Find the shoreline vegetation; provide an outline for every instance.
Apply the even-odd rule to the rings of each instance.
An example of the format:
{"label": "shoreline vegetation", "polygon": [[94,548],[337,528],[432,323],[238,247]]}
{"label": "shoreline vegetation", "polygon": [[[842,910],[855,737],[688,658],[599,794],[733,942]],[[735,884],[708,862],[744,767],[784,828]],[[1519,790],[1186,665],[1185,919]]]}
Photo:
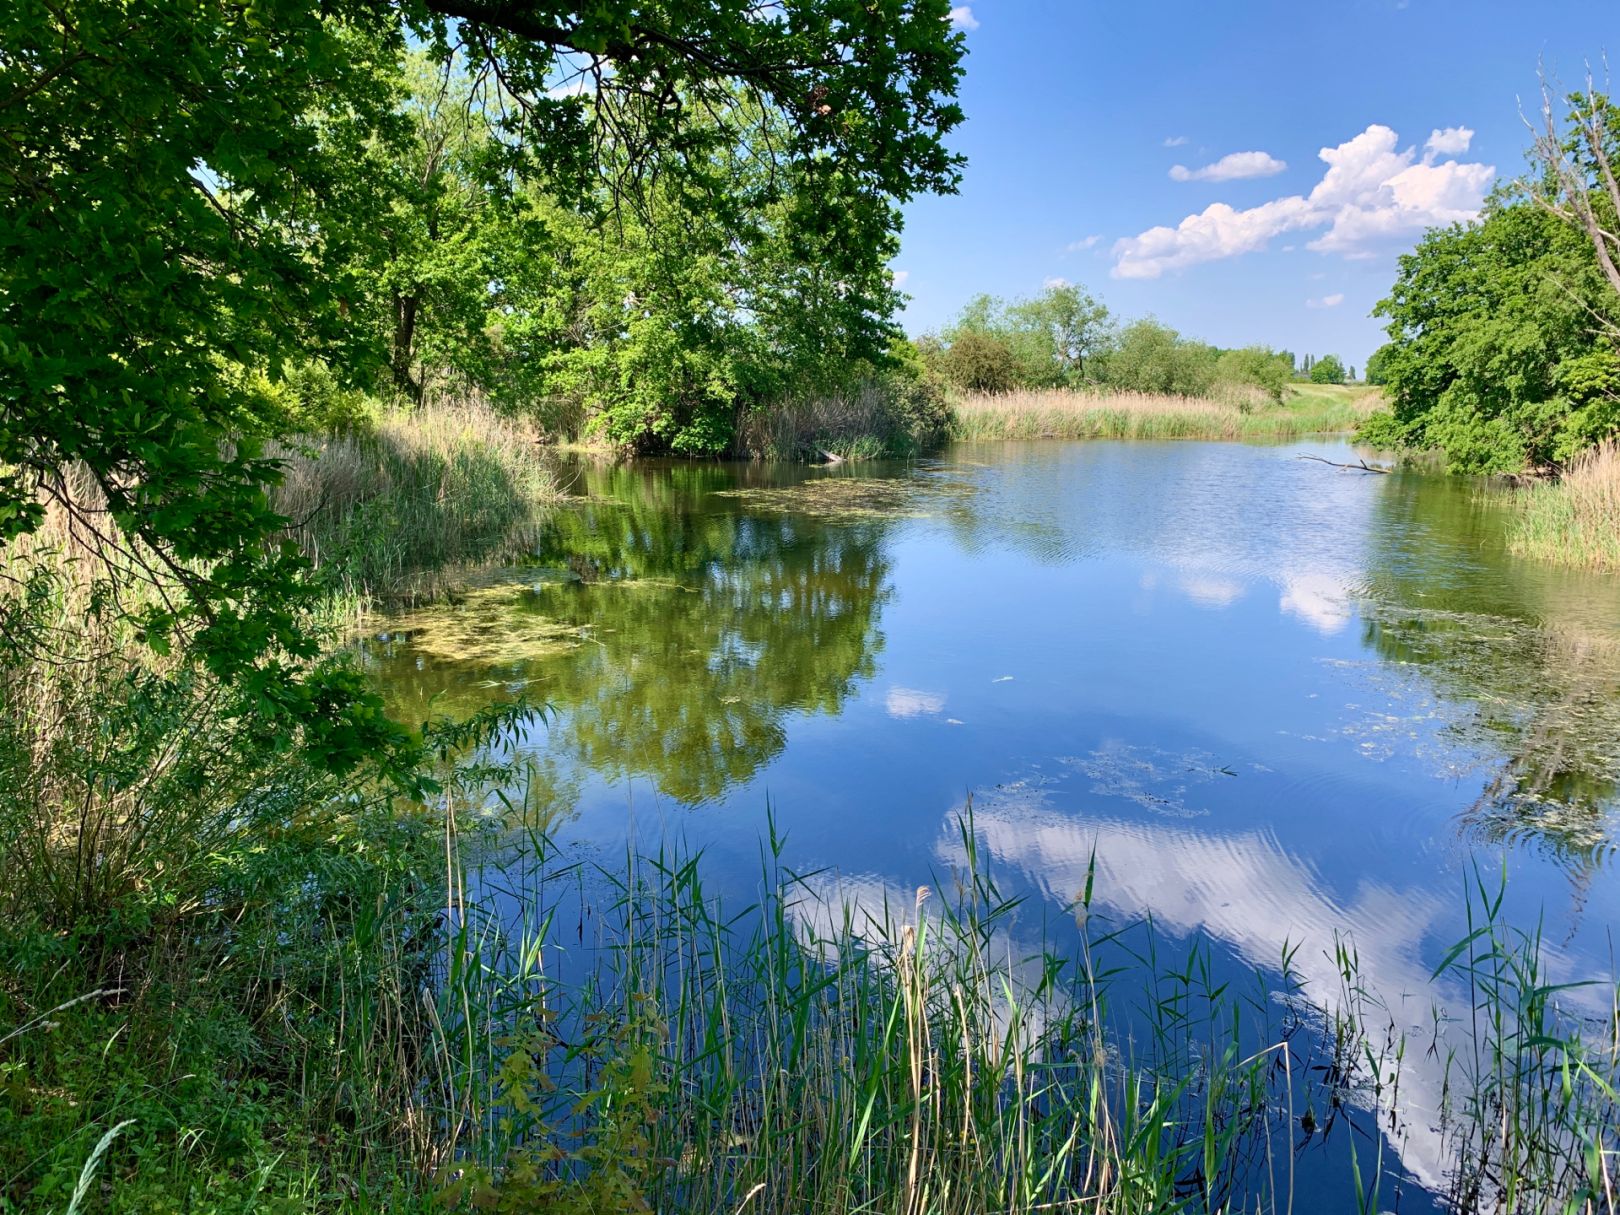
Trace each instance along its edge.
{"label": "shoreline vegetation", "polygon": [[271,452],[285,464],[271,496],[275,511],[291,522],[287,530],[332,594],[358,608],[376,600],[418,597],[454,578],[456,571],[510,548],[540,514],[563,498],[554,463],[537,428],[522,419],[503,416],[480,398],[461,401],[432,402],[409,408],[380,406],[340,432],[291,439]]}
{"label": "shoreline vegetation", "polygon": [[1576,457],[1557,480],[1538,482],[1504,491],[1513,516],[1508,541],[1510,551],[1520,556],[1587,570],[1620,572],[1620,442],[1611,440]]}
{"label": "shoreline vegetation", "polygon": [[[1297,1151],[1360,1138],[1333,1162],[1341,1192],[1371,1204],[1408,1181],[1395,1151],[1419,1121],[1444,1144],[1450,1199],[1460,1209],[1614,1211],[1620,1021],[1581,1010],[1613,1006],[1613,989],[1584,1002],[1547,981],[1541,940],[1500,923],[1501,894],[1476,875],[1469,897],[1470,932],[1437,971],[1473,1004],[1434,1010],[1432,1034],[1408,1033],[1364,982],[1351,939],[1334,944],[1335,991],[1307,989],[1288,954],[1243,982],[1214,977],[1211,941],[1156,942],[1150,925],[1111,923],[1092,879],[1064,912],[1066,945],[997,887],[967,811],[958,825],[960,863],[917,892],[865,892],[783,869],[775,830],[762,842],[761,898],[741,906],[706,889],[702,857],[657,850],[597,864],[572,861],[545,838],[547,811],[497,744],[527,712],[513,707],[433,734],[439,795],[415,804],[362,777],[337,780],[182,714],[130,713],[117,684],[84,667],[27,690],[2,671],[10,714],[0,730],[11,778],[18,738],[52,738],[21,785],[9,783],[3,829],[37,847],[8,850],[1,873],[0,1036],[0,1201],[9,1210],[710,1212],[997,1212],[1289,1209]],[[76,828],[47,816],[53,793],[106,790],[122,759],[115,747],[83,756],[69,742],[115,705],[126,710],[118,737],[169,757],[86,807],[105,844],[86,867],[52,844]],[[1407,1111],[1405,1068],[1426,1052],[1444,1076],[1444,1108]]]}
{"label": "shoreline vegetation", "polygon": [[1291,386],[1279,402],[1258,391],[1215,398],[1124,391],[1028,390],[991,394],[966,394],[953,403],[951,438],[962,440],[1061,438],[1172,439],[1286,439],[1304,435],[1350,432],[1381,403],[1376,390],[1344,386]]}

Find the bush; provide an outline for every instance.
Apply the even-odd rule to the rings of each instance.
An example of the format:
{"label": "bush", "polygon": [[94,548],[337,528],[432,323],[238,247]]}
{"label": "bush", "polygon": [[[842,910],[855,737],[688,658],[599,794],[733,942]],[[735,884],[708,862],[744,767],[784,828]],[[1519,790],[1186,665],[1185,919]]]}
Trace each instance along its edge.
{"label": "bush", "polygon": [[1017,362],[1012,346],[1002,338],[974,330],[966,330],[956,333],[943,357],[944,371],[951,383],[969,391],[991,393],[1009,391],[1018,385]]}
{"label": "bush", "polygon": [[1215,369],[1215,378],[1218,383],[1229,386],[1259,388],[1275,403],[1281,403],[1286,388],[1292,377],[1292,363],[1288,357],[1261,346],[1252,346],[1240,349],[1224,351],[1218,358]]}
{"label": "bush", "polygon": [[1336,355],[1329,354],[1314,362],[1310,372],[1310,382],[1317,384],[1343,384],[1346,379],[1346,372],[1343,363]]}
{"label": "bush", "polygon": [[1112,388],[1136,392],[1183,396],[1206,396],[1214,384],[1219,353],[1214,347],[1184,338],[1175,330],[1148,317],[1128,325],[1120,333],[1117,345],[1102,362],[1102,380]]}

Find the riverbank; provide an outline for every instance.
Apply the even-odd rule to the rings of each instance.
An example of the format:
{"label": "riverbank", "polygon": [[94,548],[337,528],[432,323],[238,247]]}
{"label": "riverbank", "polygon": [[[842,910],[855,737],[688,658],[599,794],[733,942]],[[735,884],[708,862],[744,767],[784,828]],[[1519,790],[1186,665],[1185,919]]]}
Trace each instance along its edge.
{"label": "riverbank", "polygon": [[[42,644],[7,650],[0,688],[0,1205],[20,1210],[385,1211],[1162,1211],[1285,1207],[1295,1162],[1320,1170],[1298,1193],[1315,1207],[1390,1194],[1404,1165],[1384,1146],[1418,1135],[1461,1210],[1487,1206],[1500,1185],[1521,1209],[1607,1206],[1613,1142],[1616,1033],[1601,988],[1569,1011],[1538,940],[1507,928],[1494,890],[1470,892],[1470,935],[1440,969],[1452,1001],[1416,1034],[1439,990],[1358,969],[1377,943],[1346,936],[1333,959],[1291,957],[1286,942],[1321,913],[1277,914],[1263,973],[1223,971],[1221,924],[1163,937],[1109,905],[1134,855],[1122,833],[1042,912],[995,883],[978,853],[989,821],[966,814],[933,851],[941,872],[929,891],[787,871],[773,822],[755,881],[693,852],[560,854],[547,839],[561,800],[518,750],[538,725],[519,710],[429,732],[421,797],[408,797],[379,770],[333,776],[314,747],[278,748],[240,696],[137,646],[126,631],[76,632],[78,617],[44,585],[2,620]],[[800,677],[785,702],[805,704],[814,665],[851,646],[826,620],[850,621],[893,577],[861,562],[847,523],[819,535],[804,517],[783,523],[778,542],[761,517],[679,509],[659,481],[659,515],[602,492],[569,545],[632,577],[544,586],[525,595],[643,594],[661,584],[686,614],[638,597],[643,633],[580,602],[598,633],[580,683],[601,692],[615,740],[638,714],[660,726],[659,749],[690,779],[694,758],[736,756],[715,738],[759,741],[773,728],[744,729],[746,704],[683,753],[666,723],[695,721],[732,698],[708,682],[641,715],[633,691],[730,669],[739,701],[769,702],[771,670]],[[432,478],[382,479],[356,503],[441,501]],[[719,599],[694,596],[648,556],[658,542],[677,564],[712,571]],[[882,712],[913,726],[934,712],[925,691],[889,689]],[[1159,456],[1268,456],[1266,449],[1158,447]],[[749,663],[708,661],[735,636],[755,640]],[[762,584],[724,563],[740,544],[761,561]],[[377,506],[332,511],[358,541]],[[527,679],[496,663],[487,674],[500,698]],[[1448,1022],[1478,1024],[1478,1039],[1441,1038]],[[1402,1103],[1443,1090],[1444,1108]],[[392,459],[360,442],[354,462]],[[316,503],[336,494],[335,462]],[[642,664],[622,681],[614,657]]]}
{"label": "riverbank", "polygon": [[499,414],[482,401],[462,401],[384,410],[370,424],[343,433],[291,441],[272,452],[285,463],[283,479],[272,498],[276,511],[293,522],[289,533],[336,594],[355,604],[411,594],[424,573],[437,576],[485,559],[516,542],[522,529],[562,497],[555,469],[534,426]]}
{"label": "riverbank", "polygon": [[[517,808],[496,819],[479,809],[495,770],[461,771],[433,814],[354,786],[303,786],[283,825],[208,820],[213,856],[182,848],[184,886],[171,877],[55,923],[36,876],[7,873],[0,975],[0,1202],[15,1210],[391,1211],[512,1210],[713,1212],[1253,1209],[1286,1202],[1298,1148],[1363,1135],[1361,1148],[1334,1158],[1339,1193],[1388,1196],[1402,1171],[1380,1144],[1408,1135],[1402,1068],[1427,1045],[1406,1039],[1358,971],[1353,942],[1342,943],[1338,991],[1308,991],[1289,968],[1240,990],[1211,979],[1206,946],[1159,962],[1150,927],[1103,924],[1089,880],[1070,909],[1079,944],[1012,944],[1015,906],[979,867],[971,817],[960,824],[966,865],[950,891],[872,892],[788,873],[765,842],[760,902],[738,907],[708,890],[701,858],[668,851],[585,868],[551,852],[537,820]],[[1495,922],[1493,896],[1480,890],[1475,932],[1441,969],[1480,990],[1478,1052],[1444,1056],[1453,1095],[1442,1126],[1455,1203],[1474,1210],[1508,1188],[1521,1208],[1612,1211],[1613,1156],[1590,1171],[1586,1151],[1615,1151],[1616,1027],[1581,1027],[1562,1016],[1542,976],[1541,943]]]}
{"label": "riverbank", "polygon": [[1612,440],[1578,457],[1558,480],[1543,481],[1507,491],[1509,506],[1513,514],[1508,546],[1514,554],[1576,568],[1610,571],[1620,570],[1620,442]]}
{"label": "riverbank", "polygon": [[1349,432],[1379,405],[1377,390],[1353,386],[1289,385],[1280,404],[1257,391],[1242,399],[1223,400],[1126,392],[1054,390],[965,395],[953,402],[952,438],[961,440],[1057,438],[1064,439],[1283,439],[1312,434]]}

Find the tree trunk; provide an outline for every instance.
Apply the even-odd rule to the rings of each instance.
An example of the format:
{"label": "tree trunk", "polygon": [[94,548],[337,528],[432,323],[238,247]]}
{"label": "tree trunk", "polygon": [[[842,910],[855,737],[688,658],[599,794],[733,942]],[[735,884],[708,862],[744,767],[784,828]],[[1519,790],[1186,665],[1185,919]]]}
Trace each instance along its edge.
{"label": "tree trunk", "polygon": [[412,375],[414,336],[419,305],[418,297],[394,294],[393,307],[395,324],[391,363],[392,377],[396,389],[405,394],[414,402],[420,403],[423,391],[422,384]]}

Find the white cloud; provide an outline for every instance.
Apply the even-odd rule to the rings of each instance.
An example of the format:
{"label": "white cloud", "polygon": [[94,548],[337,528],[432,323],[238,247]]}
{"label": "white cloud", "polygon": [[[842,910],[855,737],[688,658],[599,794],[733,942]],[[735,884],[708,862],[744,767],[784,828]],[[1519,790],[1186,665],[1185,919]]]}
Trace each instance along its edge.
{"label": "white cloud", "polygon": [[1425,161],[1432,160],[1435,156],[1444,155],[1454,156],[1466,152],[1469,148],[1475,132],[1466,126],[1433,130],[1425,145]]}
{"label": "white cloud", "polygon": [[1163,146],[1169,148],[1178,147],[1183,146],[1189,142],[1188,137],[1184,135],[1166,137],[1163,141]]}
{"label": "white cloud", "polygon": [[1115,278],[1156,278],[1168,271],[1264,249],[1273,238],[1290,231],[1327,229],[1306,246],[1314,251],[1353,257],[1371,256],[1374,247],[1415,237],[1427,228],[1474,219],[1496,172],[1491,164],[1418,160],[1415,148],[1399,149],[1396,131],[1376,123],[1352,139],[1318,153],[1328,168],[1308,196],[1290,195],[1242,210],[1218,202],[1170,227],[1162,225],[1114,242]]}
{"label": "white cloud", "polygon": [[1306,308],[1317,309],[1329,309],[1339,306],[1343,301],[1345,297],[1343,293],[1332,293],[1319,298],[1306,300]]}
{"label": "white cloud", "polygon": [[886,710],[890,716],[897,718],[909,718],[925,715],[938,715],[943,709],[947,699],[945,694],[893,686],[888,692],[885,699]]}
{"label": "white cloud", "polygon": [[1074,253],[1089,250],[1099,243],[1101,236],[1097,234],[1092,234],[1070,243],[1065,248],[1065,252]]}
{"label": "white cloud", "polygon": [[561,99],[589,95],[595,91],[595,82],[589,75],[581,74],[570,81],[547,90],[547,95],[553,98]]}
{"label": "white cloud", "polygon": [[908,280],[910,272],[904,269],[892,269],[890,273],[891,285],[896,289],[903,289]]}
{"label": "white cloud", "polygon": [[1199,214],[1188,216],[1175,228],[1161,226],[1115,242],[1115,278],[1158,278],[1163,272],[1261,249],[1277,234],[1314,223],[1310,203],[1295,195],[1239,211],[1224,203],[1214,203]]}
{"label": "white cloud", "polygon": [[1058,276],[1050,276],[1043,279],[1043,288],[1049,289],[1067,287],[1071,285],[1068,279]]}
{"label": "white cloud", "polygon": [[1214,162],[1196,169],[1190,169],[1180,164],[1175,165],[1168,171],[1171,178],[1178,181],[1223,181],[1270,176],[1280,173],[1287,167],[1285,162],[1261,151],[1247,151],[1229,154]]}
{"label": "white cloud", "polygon": [[952,27],[967,30],[977,30],[980,24],[974,15],[970,5],[960,5],[952,8],[949,12],[949,21]]}
{"label": "white cloud", "polygon": [[1279,602],[1280,610],[1304,621],[1326,637],[1340,632],[1352,617],[1349,595],[1344,585],[1331,574],[1305,574],[1285,579]]}

